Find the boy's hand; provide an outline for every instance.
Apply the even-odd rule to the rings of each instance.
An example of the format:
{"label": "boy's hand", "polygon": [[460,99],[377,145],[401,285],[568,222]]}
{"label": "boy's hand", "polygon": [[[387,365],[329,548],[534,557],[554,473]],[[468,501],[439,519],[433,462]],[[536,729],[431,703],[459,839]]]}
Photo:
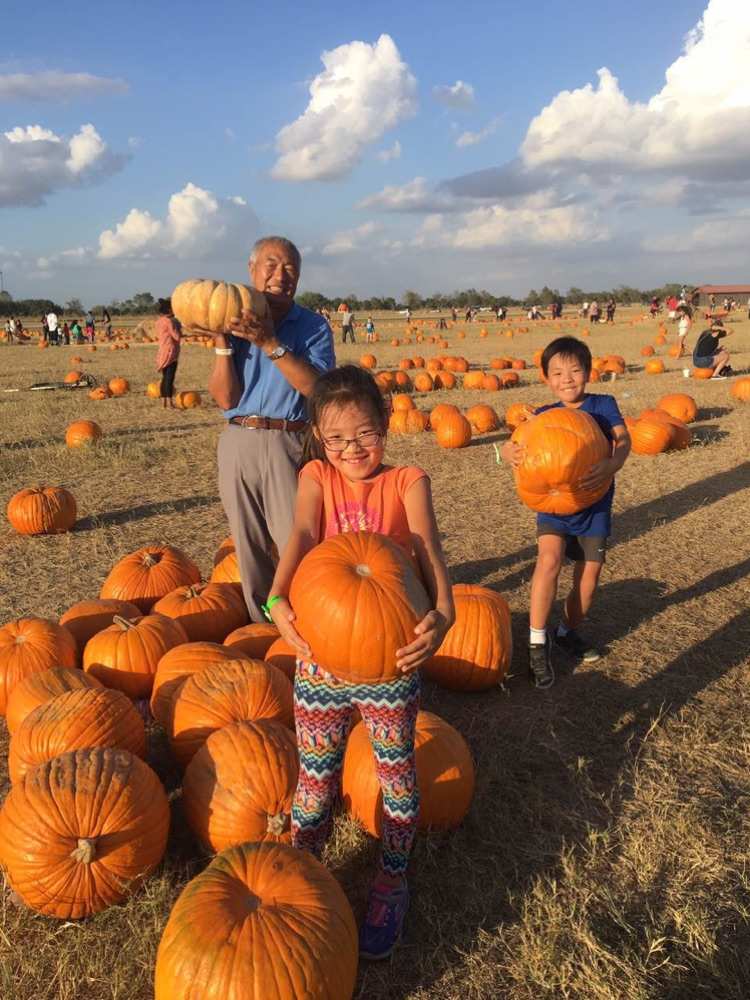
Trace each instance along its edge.
{"label": "boy's hand", "polygon": [[297,618],[287,598],[282,598],[274,603],[270,611],[271,617],[278,628],[281,637],[293,648],[300,658],[310,662],[312,653],[309,646],[299,634],[293,624]]}
{"label": "boy's hand", "polygon": [[449,627],[446,618],[438,610],[431,610],[417,625],[414,630],[417,638],[406,646],[399,649],[396,653],[397,659],[396,666],[402,673],[407,673],[417,668],[427,661],[439,647]]}
{"label": "boy's hand", "polygon": [[615,469],[611,458],[607,458],[596,464],[591,467],[586,475],[580,480],[579,484],[582,489],[591,490],[595,490],[606,484],[614,475]]}
{"label": "boy's hand", "polygon": [[525,454],[525,448],[512,440],[508,440],[500,450],[501,458],[508,464],[515,468],[519,467],[523,462]]}

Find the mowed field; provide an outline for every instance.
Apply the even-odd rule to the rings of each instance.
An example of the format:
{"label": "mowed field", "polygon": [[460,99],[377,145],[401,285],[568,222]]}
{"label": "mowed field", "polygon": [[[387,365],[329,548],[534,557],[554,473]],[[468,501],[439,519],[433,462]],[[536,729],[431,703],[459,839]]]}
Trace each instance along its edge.
{"label": "mowed field", "polygon": [[[729,381],[695,382],[659,347],[666,374],[646,376],[639,349],[654,340],[659,323],[644,319],[641,311],[620,309],[616,325],[592,327],[588,341],[593,354],[621,353],[629,364],[625,376],[592,389],[615,394],[623,414],[636,416],[668,392],[688,391],[700,407],[691,448],[650,457],[632,456],[616,480],[614,536],[588,632],[608,653],[599,664],[575,668],[560,655],[557,685],[544,694],[530,689],[525,675],[528,593],[535,555],[533,514],[518,502],[510,473],[495,460],[507,429],[477,437],[463,450],[441,451],[430,433],[388,439],[388,460],[422,465],[431,476],[440,528],[453,582],[479,583],[503,593],[512,610],[516,653],[506,686],[482,695],[449,694],[425,682],[422,705],[456,725],[471,746],[477,771],[476,799],[463,826],[451,834],[418,836],[411,869],[413,900],[403,943],[389,962],[361,966],[356,996],[370,1000],[472,1000],[476,998],[618,1000],[748,997],[750,978],[750,405],[732,401]],[[27,539],[0,523],[0,623],[27,614],[56,618],[75,601],[95,596],[115,560],[148,542],[170,543],[184,549],[209,576],[214,551],[229,529],[217,494],[215,453],[222,415],[205,395],[200,409],[165,411],[143,392],[154,376],[155,344],[116,351],[0,345],[0,391],[65,376],[76,354],[100,381],[120,374],[131,381],[130,395],[92,402],[85,391],[0,393],[0,501],[29,484],[63,484],[76,495],[80,519],[72,533]],[[16,905],[6,887],[0,899],[0,995],[6,1000],[141,1000],[152,997],[153,957],[169,911],[184,883],[207,863],[183,826],[178,777],[159,727],[149,729],[151,763],[169,790],[174,818],[166,861],[127,904],[80,923],[48,921]],[[424,342],[390,346],[390,337],[406,337],[404,318],[377,317],[379,344],[337,345],[339,361],[356,360],[366,349],[376,355],[380,371],[411,355],[460,354],[486,369],[491,358],[510,354],[528,362],[519,387],[498,392],[451,390],[416,396],[417,405],[491,403],[501,415],[510,403],[551,400],[531,363],[533,353],[556,335],[590,329],[571,315],[560,324],[480,321],[446,330],[449,349]],[[378,845],[342,815],[325,859],[361,917]],[[178,389],[205,389],[214,355],[199,346],[184,346],[177,377]],[[98,421],[105,435],[96,449],[69,451],[63,442],[66,425],[83,416]],[[750,368],[750,322],[735,313],[727,342],[736,371]],[[0,719],[0,798],[7,792],[7,735]],[[705,324],[695,323],[690,344]],[[436,333],[425,319],[424,336]]]}

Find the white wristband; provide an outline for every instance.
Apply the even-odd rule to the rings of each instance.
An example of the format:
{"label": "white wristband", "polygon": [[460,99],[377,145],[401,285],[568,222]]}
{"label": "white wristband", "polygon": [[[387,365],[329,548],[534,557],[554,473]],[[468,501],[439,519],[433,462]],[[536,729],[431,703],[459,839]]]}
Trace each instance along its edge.
{"label": "white wristband", "polygon": [[223,356],[229,356],[233,355],[233,348],[229,347],[230,348],[223,348],[215,347],[214,350],[216,355]]}

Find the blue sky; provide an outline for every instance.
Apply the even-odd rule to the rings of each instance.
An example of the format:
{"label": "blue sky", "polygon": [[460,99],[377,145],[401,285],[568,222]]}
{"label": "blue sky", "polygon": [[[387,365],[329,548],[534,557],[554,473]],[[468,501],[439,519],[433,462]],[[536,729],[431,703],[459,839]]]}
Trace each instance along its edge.
{"label": "blue sky", "polygon": [[633,2],[603,12],[600,4],[437,3],[410,8],[402,3],[277,5],[139,3],[125,5],[5,3],[0,68],[0,268],[12,294],[100,301],[144,290],[165,294],[178,279],[196,274],[242,280],[249,243],[269,230],[291,236],[304,250],[303,286],[333,293],[401,294],[408,286],[426,292],[472,286],[523,294],[531,286],[655,285],[665,280],[746,280],[742,256],[750,178],[750,5],[744,0]]}

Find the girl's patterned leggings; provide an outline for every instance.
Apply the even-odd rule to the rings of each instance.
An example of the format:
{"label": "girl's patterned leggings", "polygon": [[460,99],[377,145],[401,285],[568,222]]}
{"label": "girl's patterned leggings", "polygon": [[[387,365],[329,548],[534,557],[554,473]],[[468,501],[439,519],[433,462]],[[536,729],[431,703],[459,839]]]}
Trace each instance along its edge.
{"label": "girl's patterned leggings", "polygon": [[387,875],[403,875],[406,871],[418,821],[419,803],[414,752],[415,726],[419,704],[420,682],[419,671],[414,671],[392,681],[375,684],[354,684],[338,680],[315,664],[298,660],[294,686],[295,721],[300,761],[300,771],[292,809],[292,836],[294,846],[308,850],[319,858],[330,830],[333,804],[338,790],[345,748],[353,709],[358,707],[370,738],[383,798],[382,850],[381,865]]}

